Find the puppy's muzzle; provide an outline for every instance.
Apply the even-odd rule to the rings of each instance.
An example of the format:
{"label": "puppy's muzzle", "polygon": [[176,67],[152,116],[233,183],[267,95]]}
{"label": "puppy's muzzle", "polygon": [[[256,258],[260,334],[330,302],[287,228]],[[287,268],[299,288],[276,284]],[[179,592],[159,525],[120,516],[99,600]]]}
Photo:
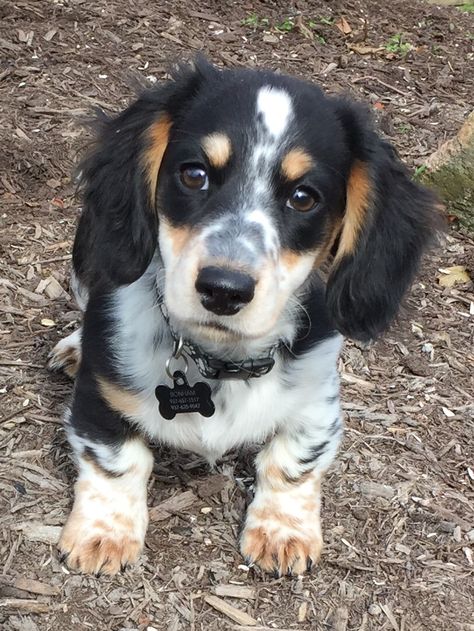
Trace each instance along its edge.
{"label": "puppy's muzzle", "polygon": [[236,314],[246,305],[251,302],[254,296],[255,288],[255,281],[249,274],[231,269],[212,266],[208,266],[201,269],[196,280],[195,287],[200,296],[201,303],[207,310],[219,315],[231,316]]}

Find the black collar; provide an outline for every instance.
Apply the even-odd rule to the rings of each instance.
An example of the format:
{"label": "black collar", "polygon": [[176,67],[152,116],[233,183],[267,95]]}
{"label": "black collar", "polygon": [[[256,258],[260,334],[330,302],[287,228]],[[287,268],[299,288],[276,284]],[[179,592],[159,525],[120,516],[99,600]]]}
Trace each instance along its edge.
{"label": "black collar", "polygon": [[227,379],[246,380],[253,378],[260,377],[269,373],[275,364],[274,356],[276,351],[281,345],[282,341],[280,340],[269,349],[265,355],[255,358],[248,358],[241,360],[230,361],[220,359],[203,351],[199,346],[188,340],[184,339],[175,332],[170,324],[168,315],[165,306],[161,304],[161,310],[164,318],[168,325],[170,333],[175,343],[175,348],[172,357],[178,358],[183,352],[193,360],[202,376],[208,379]]}

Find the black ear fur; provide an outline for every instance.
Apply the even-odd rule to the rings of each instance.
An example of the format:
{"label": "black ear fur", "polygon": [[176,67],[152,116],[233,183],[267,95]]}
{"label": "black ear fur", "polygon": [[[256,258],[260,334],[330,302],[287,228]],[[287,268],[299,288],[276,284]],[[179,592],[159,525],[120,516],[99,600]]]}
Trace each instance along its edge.
{"label": "black ear fur", "polygon": [[149,140],[146,135],[151,126],[165,115],[171,126],[178,121],[180,114],[199,91],[203,83],[216,76],[219,71],[201,58],[193,64],[178,68],[173,79],[148,90],[122,113],[115,117],[109,117],[101,112],[96,121],[97,139],[93,150],[80,165],[80,185],[83,193],[84,207],[77,229],[73,253],[74,268],[81,282],[89,287],[98,281],[107,280],[119,285],[133,282],[141,276],[153,257],[157,240],[157,219],[154,200],[151,196],[143,159]]}
{"label": "black ear fur", "polygon": [[326,296],[327,303],[339,330],[348,337],[363,341],[373,339],[387,327],[395,316],[403,296],[413,279],[423,252],[433,239],[437,229],[441,224],[438,202],[434,194],[411,180],[407,171],[398,158],[392,146],[377,136],[367,115],[359,106],[338,101],[340,116],[353,159],[353,166],[358,165],[366,173],[369,192],[360,227],[349,251],[337,252],[328,280]]}

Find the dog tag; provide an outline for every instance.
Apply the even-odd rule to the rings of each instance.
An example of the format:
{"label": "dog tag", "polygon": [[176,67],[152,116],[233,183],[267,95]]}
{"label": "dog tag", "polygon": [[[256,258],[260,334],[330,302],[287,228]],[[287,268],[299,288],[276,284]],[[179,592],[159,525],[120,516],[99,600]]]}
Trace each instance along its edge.
{"label": "dog tag", "polygon": [[201,382],[197,382],[194,386],[190,386],[187,380],[184,372],[178,370],[173,373],[173,386],[169,387],[164,385],[159,385],[155,390],[155,395],[159,402],[159,412],[165,419],[172,420],[177,414],[197,412],[206,417],[212,416],[215,411],[215,407],[211,397],[211,389],[208,384]]}

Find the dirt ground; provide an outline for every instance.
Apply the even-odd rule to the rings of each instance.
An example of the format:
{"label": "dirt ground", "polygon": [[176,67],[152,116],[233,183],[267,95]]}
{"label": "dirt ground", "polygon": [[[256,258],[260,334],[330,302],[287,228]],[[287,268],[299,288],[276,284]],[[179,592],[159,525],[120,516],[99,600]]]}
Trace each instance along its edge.
{"label": "dirt ground", "polygon": [[[201,2],[132,0],[0,0],[0,228],[0,627],[6,631],[155,629],[159,631],[241,629],[360,630],[473,630],[474,568],[474,496],[473,379],[474,295],[472,282],[445,288],[437,282],[446,267],[462,266],[474,277],[474,240],[452,226],[442,246],[426,261],[398,322],[382,340],[367,350],[347,343],[341,363],[347,429],[344,445],[325,482],[323,514],[326,546],[319,568],[305,577],[275,579],[243,566],[236,544],[239,521],[252,491],[252,453],[229,454],[213,473],[195,456],[157,449],[155,475],[150,484],[150,503],[154,509],[142,562],[114,579],[77,575],[60,566],[54,545],[71,503],[74,474],[61,423],[61,414],[73,385],[64,377],[46,372],[46,356],[56,341],[76,327],[79,314],[68,289],[71,244],[79,205],[71,175],[88,137],[78,122],[95,104],[114,112],[129,102],[137,83],[164,78],[170,63],[203,50],[217,65],[270,67],[314,80],[331,92],[344,92],[371,103],[381,127],[413,170],[459,127],[471,107],[474,90],[474,15],[453,7],[441,8],[418,1],[321,1],[205,0]],[[213,595],[249,617],[231,617],[217,610]]]}

